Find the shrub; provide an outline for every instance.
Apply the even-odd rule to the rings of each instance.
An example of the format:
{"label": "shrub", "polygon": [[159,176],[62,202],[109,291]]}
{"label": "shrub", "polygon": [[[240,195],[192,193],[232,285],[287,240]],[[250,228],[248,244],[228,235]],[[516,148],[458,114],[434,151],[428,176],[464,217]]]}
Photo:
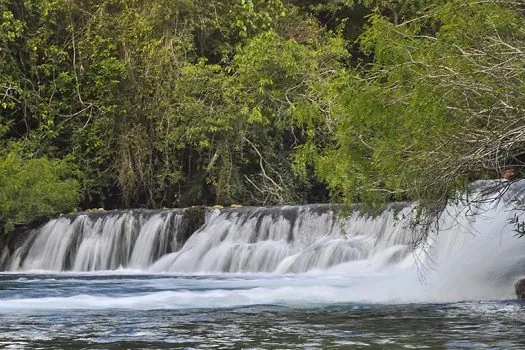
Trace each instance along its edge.
{"label": "shrub", "polygon": [[55,214],[61,212],[70,211],[74,209],[79,199],[79,183],[70,177],[71,172],[66,161],[43,158],[24,159],[12,151],[5,156],[0,156],[0,221],[4,223],[4,233],[12,229],[14,224],[28,221],[38,216]]}

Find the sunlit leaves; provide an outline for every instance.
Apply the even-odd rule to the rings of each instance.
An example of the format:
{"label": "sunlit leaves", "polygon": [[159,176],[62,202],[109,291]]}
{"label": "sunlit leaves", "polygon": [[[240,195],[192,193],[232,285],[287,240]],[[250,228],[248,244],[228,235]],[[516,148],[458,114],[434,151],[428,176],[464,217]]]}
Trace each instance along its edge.
{"label": "sunlit leaves", "polygon": [[23,159],[13,151],[9,153],[0,155],[0,218],[5,224],[4,230],[10,230],[13,224],[23,222],[40,215],[48,215],[73,210],[78,202],[79,198],[79,183],[71,178],[71,170],[66,162],[41,158]]}

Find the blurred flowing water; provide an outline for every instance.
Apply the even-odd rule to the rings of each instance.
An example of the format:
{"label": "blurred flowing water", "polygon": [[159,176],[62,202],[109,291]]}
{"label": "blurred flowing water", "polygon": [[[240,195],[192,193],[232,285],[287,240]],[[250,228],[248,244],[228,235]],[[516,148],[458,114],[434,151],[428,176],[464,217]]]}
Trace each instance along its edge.
{"label": "blurred flowing water", "polygon": [[334,276],[207,275],[135,275],[129,274],[87,274],[29,275],[7,274],[1,275],[0,308],[0,347],[35,349],[40,348],[80,349],[87,348],[113,349],[140,348],[215,348],[220,349],[243,348],[429,348],[524,348],[525,305],[516,301],[487,301],[444,303],[376,303],[354,302],[344,294],[347,289],[358,288],[360,281]]}
{"label": "blurred flowing water", "polygon": [[25,241],[14,250],[4,249],[0,257],[5,272],[0,275],[0,347],[29,348],[371,348],[524,348],[524,304],[514,300],[513,284],[525,275],[525,239],[517,238],[511,221],[522,213],[519,203],[524,197],[525,183],[521,181],[501,189],[499,181],[477,182],[476,189],[465,198],[444,208],[437,226],[423,239],[409,228],[414,207],[410,205],[393,205],[376,215],[365,214],[356,208],[341,209],[327,205],[291,206],[264,208],[209,209],[200,228],[188,235],[184,209],[150,211],[136,210],[101,213],[82,213],[58,218],[29,233]]}

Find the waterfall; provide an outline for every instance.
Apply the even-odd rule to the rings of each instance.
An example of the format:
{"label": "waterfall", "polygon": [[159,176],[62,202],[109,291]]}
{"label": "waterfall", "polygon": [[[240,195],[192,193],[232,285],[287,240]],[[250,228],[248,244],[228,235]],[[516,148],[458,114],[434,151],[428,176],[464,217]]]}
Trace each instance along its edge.
{"label": "waterfall", "polygon": [[152,272],[259,272],[300,273],[315,269],[323,269],[349,261],[366,259],[371,255],[393,247],[392,254],[409,253],[407,247],[410,243],[410,233],[397,217],[401,217],[409,208],[402,209],[399,205],[392,205],[376,216],[361,213],[357,207],[344,209],[327,205],[227,208],[221,210],[210,208],[201,213],[203,225],[189,228],[185,218],[186,209],[152,211],[138,210],[82,213],[65,216],[54,219],[30,233],[27,239],[10,257],[6,267],[12,271],[48,270],[53,271],[92,271],[125,268],[146,270]]}
{"label": "waterfall", "polygon": [[323,269],[349,261],[367,259],[371,256],[388,248],[392,254],[405,249],[411,242],[411,234],[404,223],[395,219],[407,214],[410,208],[399,210],[398,206],[390,206],[377,216],[363,214],[355,208],[347,215],[327,205],[309,205],[266,208],[227,209],[213,212],[202,228],[191,237],[181,250],[165,256],[150,267],[149,271],[192,272],[256,272],[299,273],[315,269]]}
{"label": "waterfall", "polygon": [[138,210],[103,212],[97,212],[74,214],[53,219],[38,229],[33,231],[26,240],[13,254],[7,265],[10,271],[37,270],[62,271],[84,271],[111,270],[122,268],[144,269],[159,258],[164,255],[179,249],[187,238],[188,230],[192,230],[191,223],[187,221],[190,211],[182,209],[156,211],[146,210]]}
{"label": "waterfall", "polygon": [[138,270],[150,273],[164,272],[177,273],[316,273],[386,274],[395,271],[409,271],[412,276],[425,279],[430,292],[453,297],[455,288],[470,289],[470,295],[481,296],[494,295],[494,290],[504,288],[504,295],[512,295],[512,284],[517,278],[525,275],[525,239],[517,238],[511,221],[522,212],[517,201],[525,199],[525,180],[509,185],[500,181],[476,182],[472,190],[444,208],[435,229],[422,239],[410,227],[414,205],[391,205],[376,215],[364,213],[356,206],[349,208],[327,205],[318,205],[208,209],[189,215],[192,209],[136,210],[72,214],[54,219],[30,233],[23,243],[13,252],[1,252],[5,270],[14,271],[84,271],[113,270],[121,268]]}

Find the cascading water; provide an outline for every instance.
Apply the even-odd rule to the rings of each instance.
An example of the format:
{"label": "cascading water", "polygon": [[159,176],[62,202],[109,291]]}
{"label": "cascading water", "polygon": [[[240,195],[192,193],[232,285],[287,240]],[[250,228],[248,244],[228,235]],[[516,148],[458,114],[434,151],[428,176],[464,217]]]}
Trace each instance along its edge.
{"label": "cascading water", "polygon": [[[478,189],[469,195],[478,198],[469,204],[459,201],[444,208],[437,228],[421,241],[409,227],[413,206],[392,205],[376,216],[361,214],[358,209],[346,211],[326,205],[288,206],[264,208],[249,207],[245,208],[207,209],[204,224],[189,228],[184,210],[141,211],[137,210],[102,213],[84,213],[54,219],[30,234],[25,242],[13,253],[4,252],[5,265],[9,271],[49,270],[54,271],[88,271],[124,269],[139,270],[146,273],[199,273],[210,274],[233,273],[311,274],[352,276],[352,281],[362,276],[358,287],[349,286],[342,300],[454,300],[484,298],[508,298],[513,296],[513,283],[525,273],[525,239],[517,239],[509,221],[517,212],[515,199],[524,198],[525,181],[514,182],[501,197],[501,189],[489,190],[501,181],[478,182]],[[324,294],[335,300],[339,299],[325,290]]]}
{"label": "cascading water", "polygon": [[[180,251],[167,255],[151,266],[149,270],[155,272],[167,271],[172,272],[253,272],[300,273],[315,269],[323,269],[346,262],[366,259],[378,252],[394,255],[402,251],[409,252],[404,248],[411,243],[409,231],[395,219],[397,208],[392,206],[376,217],[361,215],[355,209],[350,216],[344,218],[326,205],[311,205],[307,206],[289,206],[270,208],[227,209],[213,212],[203,227],[191,237]],[[408,208],[398,214],[403,215]]]}
{"label": "cascading water", "polygon": [[140,269],[146,268],[154,261],[166,254],[177,250],[187,238],[188,224],[185,219],[187,211],[183,209],[157,211],[135,210],[125,211],[81,213],[77,215],[64,216],[50,221],[30,234],[27,240],[15,251],[7,265],[10,271],[38,270],[59,271],[82,271],[113,270],[124,267]]}
{"label": "cascading water", "polygon": [[120,268],[144,269],[153,272],[254,272],[299,273],[315,269],[324,269],[344,262],[367,259],[371,254],[389,252],[394,255],[401,251],[406,254],[410,235],[401,222],[397,223],[394,213],[397,209],[392,206],[377,217],[362,216],[356,211],[350,216],[344,219],[328,205],[310,205],[261,208],[209,209],[205,223],[186,243],[181,249],[184,210],[142,211],[123,211],[103,213],[84,213],[52,220],[31,234],[24,244],[15,251],[8,264],[10,270],[88,271],[109,270]]}
{"label": "cascading water", "polygon": [[171,348],[175,347],[196,348],[355,348],[523,348],[523,303],[512,301],[514,281],[525,276],[525,240],[517,237],[509,220],[522,212],[516,199],[524,199],[525,181],[518,182],[505,189],[489,189],[503,182],[479,182],[469,202],[459,201],[443,209],[437,227],[426,236],[419,237],[409,228],[414,207],[410,205],[390,206],[377,216],[361,214],[357,207],[344,209],[327,205],[290,206],[266,208],[190,209],[147,211],[141,210],[82,213],[58,218],[31,232],[5,238],[8,243],[0,256],[0,262],[9,272],[0,274],[0,346],[27,348],[90,348],[94,347]]}

